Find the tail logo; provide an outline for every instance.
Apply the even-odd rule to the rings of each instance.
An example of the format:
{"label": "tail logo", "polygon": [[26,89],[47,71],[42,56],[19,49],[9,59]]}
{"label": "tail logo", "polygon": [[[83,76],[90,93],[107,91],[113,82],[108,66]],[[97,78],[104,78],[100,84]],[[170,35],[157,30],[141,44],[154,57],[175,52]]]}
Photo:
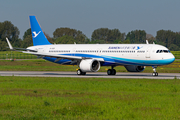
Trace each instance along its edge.
{"label": "tail logo", "polygon": [[37,34],[36,31],[34,31],[33,34],[34,34],[33,38],[36,38],[41,32],[40,30]]}

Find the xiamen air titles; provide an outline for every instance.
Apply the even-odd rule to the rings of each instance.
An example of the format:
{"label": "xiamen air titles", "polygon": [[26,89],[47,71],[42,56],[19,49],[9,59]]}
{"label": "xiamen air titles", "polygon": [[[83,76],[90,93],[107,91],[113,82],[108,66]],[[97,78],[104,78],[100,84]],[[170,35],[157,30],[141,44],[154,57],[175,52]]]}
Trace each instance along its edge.
{"label": "xiamen air titles", "polygon": [[[166,65],[172,63],[175,59],[172,53],[165,47],[160,45],[152,44],[138,44],[52,44],[48,41],[43,32],[38,22],[37,21],[35,16],[30,16],[31,32],[32,32],[33,46],[31,46],[25,49],[20,48],[18,49],[24,50],[21,52],[37,55],[37,56],[52,62],[65,65],[78,65],[79,69],[77,70],[77,74],[80,75],[85,75],[87,71],[88,72],[97,72],[100,68],[102,66],[111,66],[111,69],[108,69],[107,72],[108,75],[114,75],[116,74],[116,70],[114,68],[119,65],[121,65],[125,67],[129,72],[142,72],[145,68],[145,66],[152,66],[154,71],[152,75],[154,76],[158,76],[158,73],[156,71],[157,66]],[[8,39],[7,40],[8,44],[10,48],[10,49],[15,50],[11,45]]]}
{"label": "xiamen air titles", "polygon": [[[137,47],[135,46],[125,46],[119,47],[121,46],[115,47],[110,46],[108,49],[135,49]],[[137,48],[138,49],[140,49],[138,45]]]}

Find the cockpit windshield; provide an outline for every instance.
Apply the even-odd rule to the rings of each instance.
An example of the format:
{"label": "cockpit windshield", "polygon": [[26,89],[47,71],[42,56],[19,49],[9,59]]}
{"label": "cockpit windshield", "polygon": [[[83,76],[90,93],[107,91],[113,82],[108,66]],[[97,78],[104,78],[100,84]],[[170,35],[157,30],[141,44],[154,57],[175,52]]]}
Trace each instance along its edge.
{"label": "cockpit windshield", "polygon": [[156,53],[170,53],[170,51],[168,50],[157,50]]}

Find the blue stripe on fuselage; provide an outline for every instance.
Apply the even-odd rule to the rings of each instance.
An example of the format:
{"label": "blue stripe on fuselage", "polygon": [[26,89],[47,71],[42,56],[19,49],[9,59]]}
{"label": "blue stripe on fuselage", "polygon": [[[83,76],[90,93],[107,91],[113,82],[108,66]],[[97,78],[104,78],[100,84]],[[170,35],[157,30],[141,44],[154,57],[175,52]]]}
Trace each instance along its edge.
{"label": "blue stripe on fuselage", "polygon": [[[144,60],[130,59],[122,58],[107,56],[102,55],[102,56],[95,55],[89,54],[81,54],[77,53],[79,54],[60,54],[62,55],[73,56],[71,55],[76,56],[82,57],[93,58],[103,58],[104,60],[104,62],[101,62],[101,66],[110,66],[125,65],[133,65],[148,66],[153,66],[166,65],[171,63],[176,59],[174,58],[169,59],[155,60]],[[65,59],[63,59],[57,62],[56,63],[60,64],[64,64],[68,65],[71,64],[71,60]],[[53,62],[57,59],[56,58],[46,57],[42,58],[45,59],[49,61]],[[73,64],[76,65],[76,63]]]}

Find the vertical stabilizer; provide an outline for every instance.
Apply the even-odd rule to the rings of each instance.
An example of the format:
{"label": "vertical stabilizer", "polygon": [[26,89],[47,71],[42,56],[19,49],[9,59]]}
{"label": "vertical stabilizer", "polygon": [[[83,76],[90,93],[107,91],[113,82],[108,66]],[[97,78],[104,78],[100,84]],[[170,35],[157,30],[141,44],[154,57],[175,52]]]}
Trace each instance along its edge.
{"label": "vertical stabilizer", "polygon": [[51,44],[47,39],[44,34],[38,22],[39,21],[37,21],[35,16],[29,16],[30,20],[31,30],[32,34],[33,44],[34,46],[39,45],[47,45]]}

